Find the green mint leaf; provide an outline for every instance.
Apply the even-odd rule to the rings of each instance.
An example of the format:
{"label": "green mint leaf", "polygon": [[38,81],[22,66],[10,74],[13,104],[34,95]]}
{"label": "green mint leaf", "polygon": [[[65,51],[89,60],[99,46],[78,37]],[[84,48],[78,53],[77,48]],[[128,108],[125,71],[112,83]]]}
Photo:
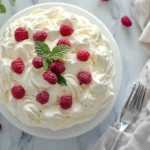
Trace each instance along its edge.
{"label": "green mint leaf", "polygon": [[58,84],[62,86],[67,86],[67,84],[66,80],[63,76],[59,74],[60,75],[57,75],[58,80]]}
{"label": "green mint leaf", "polygon": [[2,4],[0,4],[0,13],[5,13],[6,11],[6,9],[4,5]]}
{"label": "green mint leaf", "polygon": [[36,42],[35,43],[35,49],[38,56],[45,58],[49,55],[50,55],[51,51],[50,53],[50,47],[49,49],[48,45],[43,42],[38,42],[40,41]]}
{"label": "green mint leaf", "polygon": [[16,0],[9,0],[10,4],[13,6],[15,6]]}
{"label": "green mint leaf", "polygon": [[54,47],[50,55],[49,54],[49,59],[52,60],[56,60],[62,57],[68,52],[72,49],[68,46],[61,44],[63,45],[61,45]]}
{"label": "green mint leaf", "polygon": [[49,70],[50,60],[46,58],[45,58],[43,62],[43,66],[45,71]]}

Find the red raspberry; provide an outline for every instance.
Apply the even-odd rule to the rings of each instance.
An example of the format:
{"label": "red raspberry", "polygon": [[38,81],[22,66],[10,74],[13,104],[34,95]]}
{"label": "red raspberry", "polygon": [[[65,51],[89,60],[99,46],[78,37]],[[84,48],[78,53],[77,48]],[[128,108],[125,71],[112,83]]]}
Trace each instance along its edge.
{"label": "red raspberry", "polygon": [[2,128],[2,124],[0,124],[0,131]]}
{"label": "red raspberry", "polygon": [[57,83],[58,80],[56,75],[52,72],[51,71],[47,71],[45,72],[44,72],[43,76],[44,80],[45,80],[51,84],[53,84],[53,85]]}
{"label": "red raspberry", "polygon": [[23,60],[19,58],[16,59],[16,60],[11,63],[11,69],[17,74],[22,74],[22,73],[24,70],[25,66]]}
{"label": "red raspberry", "polygon": [[127,16],[123,16],[121,19],[121,21],[123,25],[128,27],[132,26],[132,23],[129,17]]}
{"label": "red raspberry", "polygon": [[20,27],[15,30],[15,34],[14,35],[17,42],[20,42],[24,40],[28,39],[28,33],[26,29],[22,27]]}
{"label": "red raspberry", "polygon": [[56,46],[57,44],[57,46],[63,44],[68,46],[71,47],[71,44],[69,40],[65,39],[61,39],[57,42]]}
{"label": "red raspberry", "polygon": [[14,98],[18,99],[22,99],[24,97],[25,93],[25,92],[24,88],[20,85],[16,85],[11,88],[11,92]]}
{"label": "red raspberry", "polygon": [[50,70],[55,73],[58,74],[60,74],[64,72],[65,71],[65,67],[63,62],[58,60],[56,61],[54,61],[54,62],[50,64]]}
{"label": "red raspberry", "polygon": [[84,50],[79,50],[77,53],[77,58],[78,60],[86,62],[89,58],[90,57],[90,53],[88,51]]}
{"label": "red raspberry", "polygon": [[70,36],[74,31],[74,30],[70,25],[62,24],[60,28],[60,32],[62,36]]}
{"label": "red raspberry", "polygon": [[91,83],[92,79],[92,76],[90,72],[82,71],[83,72],[79,72],[77,76],[78,80],[79,80],[80,84],[87,84]]}
{"label": "red raspberry", "polygon": [[72,96],[68,96],[65,95],[61,96],[60,100],[60,104],[61,108],[65,110],[71,108],[72,104]]}
{"label": "red raspberry", "polygon": [[48,35],[47,32],[43,31],[36,31],[38,32],[34,33],[33,38],[34,41],[41,41],[41,42],[45,40]]}
{"label": "red raspberry", "polygon": [[45,91],[43,91],[37,95],[36,98],[37,101],[42,104],[46,104],[47,103],[49,99],[49,94]]}
{"label": "red raspberry", "polygon": [[38,69],[42,67],[43,67],[43,61],[42,57],[37,57],[33,59],[32,62],[33,66]]}

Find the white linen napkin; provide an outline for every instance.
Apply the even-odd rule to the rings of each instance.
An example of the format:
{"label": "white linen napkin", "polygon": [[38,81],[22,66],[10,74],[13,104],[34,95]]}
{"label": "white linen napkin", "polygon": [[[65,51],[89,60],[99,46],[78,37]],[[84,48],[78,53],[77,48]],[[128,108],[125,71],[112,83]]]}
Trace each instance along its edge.
{"label": "white linen napkin", "polygon": [[135,8],[136,17],[141,28],[143,32],[142,33],[139,39],[140,44],[147,49],[147,50],[150,55],[150,0],[134,0]]}
{"label": "white linen napkin", "polygon": [[[147,86],[147,92],[145,98],[145,102],[144,102],[142,110],[136,122],[129,127],[122,135],[117,143],[115,147],[115,150],[150,150],[150,59],[146,64],[138,80],[142,83]],[[137,18],[137,19],[142,30],[142,33],[139,39],[139,41],[147,50],[150,55],[150,0],[134,0],[135,6],[135,10]],[[120,133],[117,129],[117,127],[109,127],[105,134],[104,135],[96,144],[93,148],[92,150],[110,150],[110,149],[119,133]]]}

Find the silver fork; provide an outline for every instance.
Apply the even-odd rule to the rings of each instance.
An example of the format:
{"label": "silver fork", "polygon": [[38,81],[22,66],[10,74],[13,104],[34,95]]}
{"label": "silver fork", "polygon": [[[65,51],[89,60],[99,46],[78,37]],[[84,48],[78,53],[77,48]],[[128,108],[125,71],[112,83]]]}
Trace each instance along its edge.
{"label": "silver fork", "polygon": [[115,147],[117,142],[121,136],[123,132],[127,129],[127,127],[136,121],[138,117],[141,110],[143,104],[146,91],[147,87],[146,87],[140,83],[136,83],[138,84],[135,84],[127,101],[125,105],[122,110],[121,114],[118,119],[119,123],[119,129],[120,133],[116,138],[110,150],[116,150],[114,149]]}

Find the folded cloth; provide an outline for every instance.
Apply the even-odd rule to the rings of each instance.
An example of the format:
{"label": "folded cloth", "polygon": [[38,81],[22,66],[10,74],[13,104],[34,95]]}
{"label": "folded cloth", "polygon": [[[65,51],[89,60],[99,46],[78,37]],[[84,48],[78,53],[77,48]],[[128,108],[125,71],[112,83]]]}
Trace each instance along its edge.
{"label": "folded cloth", "polygon": [[142,30],[142,33],[139,39],[140,44],[144,46],[148,51],[149,55],[150,53],[150,0],[134,0],[135,7],[135,11],[136,17],[140,26]]}
{"label": "folded cloth", "polygon": [[[137,121],[127,128],[127,129],[122,135],[119,139],[117,143],[116,142],[115,150],[150,150],[150,60],[149,60],[144,67],[142,72],[138,80],[142,83],[147,86],[147,90],[143,107]],[[150,55],[150,0],[134,0],[135,6],[135,10],[137,18],[137,19],[142,30],[142,33],[139,39],[139,42],[146,48]],[[120,133],[119,131],[116,125],[116,127],[109,127],[105,134],[103,136],[96,144],[93,148],[92,150],[110,150],[116,138]]]}

